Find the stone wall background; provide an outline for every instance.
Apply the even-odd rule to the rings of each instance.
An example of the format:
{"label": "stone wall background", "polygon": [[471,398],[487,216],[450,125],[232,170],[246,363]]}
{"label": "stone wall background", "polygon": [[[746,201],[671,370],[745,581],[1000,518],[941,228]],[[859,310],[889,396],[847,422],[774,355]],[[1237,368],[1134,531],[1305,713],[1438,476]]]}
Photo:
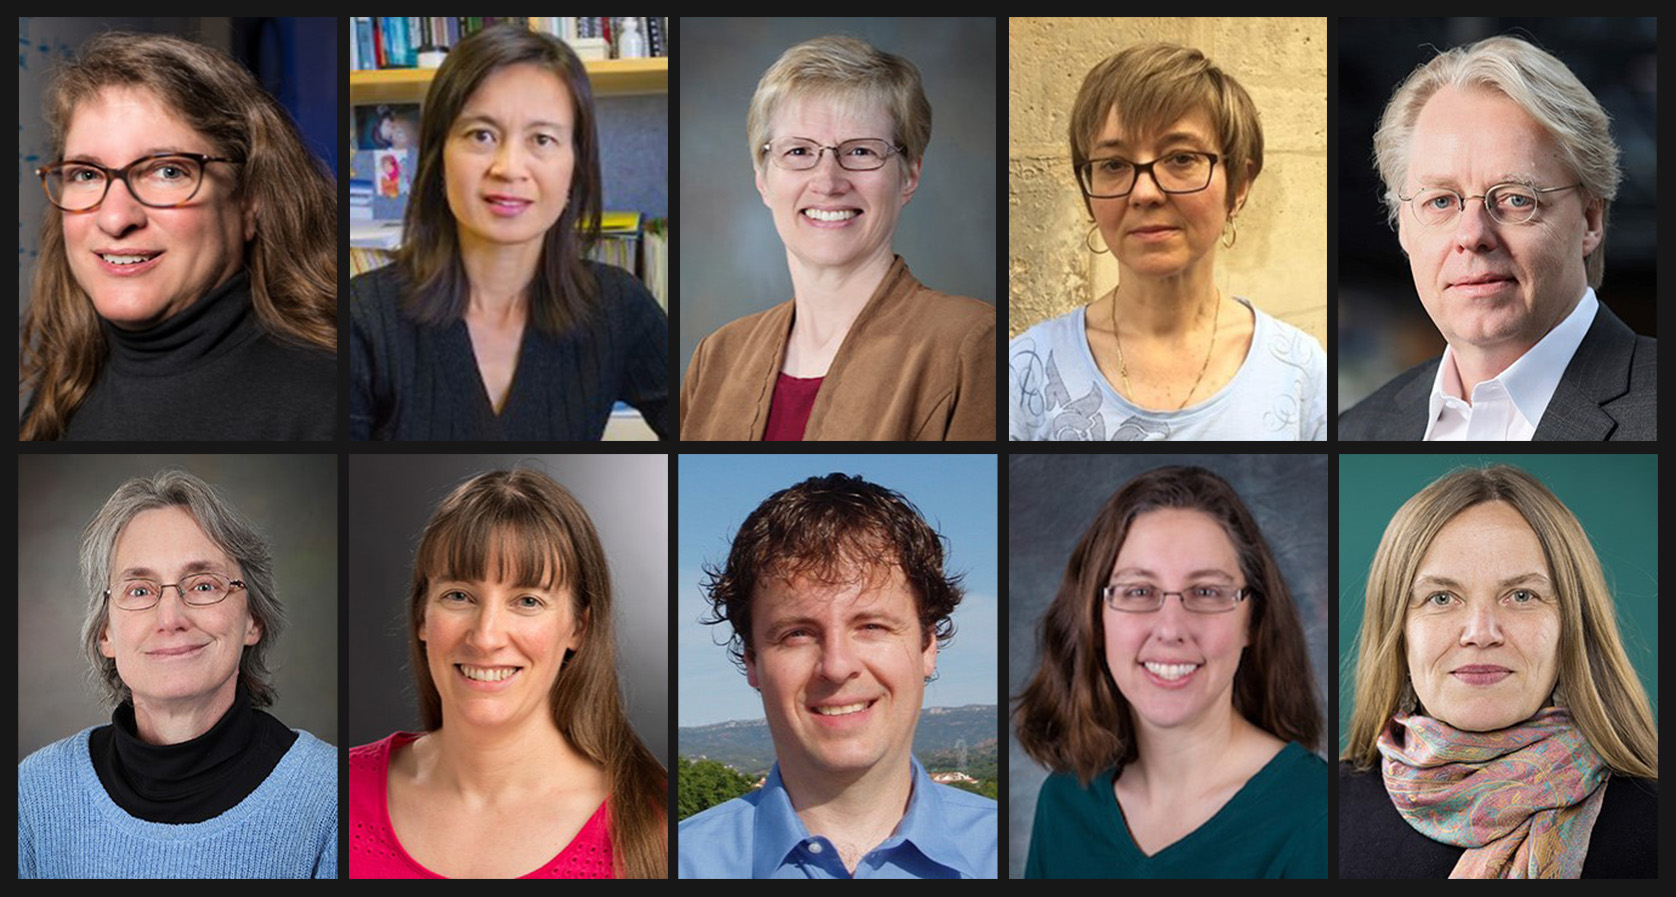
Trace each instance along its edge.
{"label": "stone wall background", "polygon": [[1116,285],[1119,269],[1109,253],[1092,254],[1084,241],[1091,226],[1071,169],[1067,134],[1072,103],[1087,71],[1103,59],[1137,42],[1164,41],[1198,48],[1249,91],[1262,119],[1265,139],[1264,169],[1252,185],[1233,249],[1218,248],[1216,282],[1223,294],[1243,296],[1268,313],[1308,332],[1325,345],[1327,296],[1327,23],[1322,18],[1011,18],[1009,25],[1008,283],[1009,329],[1013,337],[1043,319],[1067,313]]}

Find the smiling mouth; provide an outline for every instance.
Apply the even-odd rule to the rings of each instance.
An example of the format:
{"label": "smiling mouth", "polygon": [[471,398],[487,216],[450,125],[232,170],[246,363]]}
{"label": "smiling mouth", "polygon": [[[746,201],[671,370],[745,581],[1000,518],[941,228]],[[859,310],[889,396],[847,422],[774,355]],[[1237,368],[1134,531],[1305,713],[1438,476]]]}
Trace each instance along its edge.
{"label": "smiling mouth", "polygon": [[512,677],[521,671],[521,667],[490,667],[470,666],[462,664],[455,664],[456,669],[466,678],[474,681],[489,682],[500,682]]}
{"label": "smiling mouth", "polygon": [[1151,674],[1167,681],[1173,681],[1181,679],[1196,671],[1202,664],[1191,663],[1177,664],[1169,664],[1153,662],[1143,662],[1142,664]]}
{"label": "smiling mouth", "polygon": [[810,208],[802,210],[803,215],[814,220],[825,222],[837,222],[850,220],[860,215],[861,211],[856,209],[834,210],[825,210]]}
{"label": "smiling mouth", "polygon": [[836,705],[816,706],[811,708],[814,713],[825,716],[843,716],[861,712],[868,709],[873,705],[874,701],[865,701],[846,705]]}
{"label": "smiling mouth", "polygon": [[200,645],[180,646],[168,648],[158,649],[147,652],[150,656],[157,657],[176,657],[188,655],[198,651],[206,646],[201,644]]}

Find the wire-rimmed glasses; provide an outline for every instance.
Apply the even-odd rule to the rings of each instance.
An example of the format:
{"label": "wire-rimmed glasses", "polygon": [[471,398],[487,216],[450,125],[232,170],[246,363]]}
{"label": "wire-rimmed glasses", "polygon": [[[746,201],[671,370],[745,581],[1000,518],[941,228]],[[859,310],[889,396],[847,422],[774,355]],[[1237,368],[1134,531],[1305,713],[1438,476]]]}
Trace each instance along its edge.
{"label": "wire-rimmed glasses", "polygon": [[1186,611],[1203,614],[1225,613],[1234,610],[1240,602],[1253,594],[1252,589],[1214,584],[1193,585],[1178,591],[1165,591],[1149,583],[1113,583],[1102,587],[1099,594],[1102,600],[1111,610],[1129,613],[1145,613],[1160,610],[1168,596],[1176,595]]}
{"label": "wire-rimmed glasses", "polygon": [[153,208],[171,208],[190,202],[203,186],[206,164],[214,162],[240,164],[237,160],[183,152],[168,152],[144,156],[119,169],[112,169],[94,162],[79,160],[55,163],[36,169],[50,202],[62,210],[71,212],[90,211],[101,205],[114,181],[123,181],[136,201]]}
{"label": "wire-rimmed glasses", "polygon": [[1129,195],[1135,187],[1141,174],[1149,174],[1161,192],[1169,194],[1195,193],[1208,188],[1219,156],[1213,153],[1194,151],[1172,152],[1144,164],[1117,157],[1093,159],[1077,167],[1079,186],[1089,198],[1119,198]]}
{"label": "wire-rimmed glasses", "polygon": [[227,578],[214,572],[199,572],[184,577],[177,583],[160,583],[155,580],[143,578],[129,578],[120,583],[116,589],[105,591],[105,597],[120,609],[132,611],[148,610],[158,604],[165,589],[174,587],[185,604],[195,607],[205,607],[215,605],[226,599],[234,591],[245,587],[241,580]]}
{"label": "wire-rimmed glasses", "polygon": [[1532,220],[1542,205],[1540,195],[1580,187],[1581,183],[1555,187],[1541,188],[1519,183],[1506,183],[1493,186],[1480,195],[1464,195],[1452,189],[1439,187],[1422,189],[1412,196],[1398,198],[1411,207],[1417,221],[1429,227],[1445,226],[1453,223],[1471,200],[1481,200],[1490,216],[1501,224],[1523,224]]}
{"label": "wire-rimmed glasses", "polygon": [[782,137],[765,143],[762,148],[776,166],[785,170],[799,171],[812,169],[818,164],[822,154],[830,149],[841,168],[853,171],[875,170],[883,166],[890,155],[905,152],[905,147],[881,139],[861,138],[846,140],[836,146],[824,145],[808,138]]}

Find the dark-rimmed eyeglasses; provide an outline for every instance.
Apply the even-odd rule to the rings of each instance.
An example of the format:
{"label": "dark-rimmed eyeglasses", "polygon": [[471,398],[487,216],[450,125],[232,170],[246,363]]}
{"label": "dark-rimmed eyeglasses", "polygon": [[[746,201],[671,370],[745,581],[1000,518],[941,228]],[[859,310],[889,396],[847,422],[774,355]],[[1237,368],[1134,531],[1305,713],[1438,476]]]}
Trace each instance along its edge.
{"label": "dark-rimmed eyeglasses", "polygon": [[1077,167],[1079,185],[1088,198],[1122,198],[1132,192],[1142,174],[1150,175],[1161,192],[1168,194],[1182,194],[1202,191],[1209,186],[1219,156],[1213,153],[1193,151],[1171,152],[1147,163],[1137,163],[1117,156],[1091,160]]}
{"label": "dark-rimmed eyeglasses", "polygon": [[830,150],[841,167],[853,171],[875,170],[883,166],[890,155],[905,152],[905,147],[881,139],[863,138],[848,140],[836,146],[824,145],[808,138],[782,137],[765,143],[762,148],[771,161],[779,168],[796,171],[809,170],[817,165],[823,153]]}
{"label": "dark-rimmed eyeglasses", "polygon": [[1184,608],[1189,612],[1207,614],[1225,613],[1234,610],[1240,602],[1254,594],[1251,589],[1220,585],[1194,585],[1178,591],[1166,591],[1147,583],[1114,583],[1100,588],[1100,598],[1111,610],[1129,613],[1145,613],[1160,610],[1168,596],[1175,595],[1180,599]]}
{"label": "dark-rimmed eyeglasses", "polygon": [[1445,226],[1453,223],[1471,200],[1481,200],[1490,216],[1500,224],[1523,224],[1533,220],[1541,206],[1541,195],[1580,187],[1580,184],[1543,188],[1517,183],[1507,183],[1494,186],[1481,195],[1464,195],[1449,188],[1426,188],[1409,197],[1398,197],[1410,206],[1418,222],[1429,227]]}
{"label": "dark-rimmed eyeglasses", "polygon": [[234,591],[245,587],[241,580],[231,579],[215,573],[203,572],[185,577],[177,583],[160,583],[152,579],[134,578],[125,580],[115,589],[105,591],[105,597],[118,608],[130,611],[144,611],[158,604],[165,589],[172,587],[176,589],[182,601],[188,606],[205,607],[217,604],[224,600]]}
{"label": "dark-rimmed eyeglasses", "polygon": [[91,211],[101,205],[114,181],[124,181],[132,197],[141,204],[155,208],[169,208],[182,205],[192,200],[202,187],[207,163],[242,164],[237,160],[195,153],[171,152],[144,156],[119,169],[114,169],[89,161],[73,161],[59,162],[36,169],[50,202],[62,210],[72,212]]}

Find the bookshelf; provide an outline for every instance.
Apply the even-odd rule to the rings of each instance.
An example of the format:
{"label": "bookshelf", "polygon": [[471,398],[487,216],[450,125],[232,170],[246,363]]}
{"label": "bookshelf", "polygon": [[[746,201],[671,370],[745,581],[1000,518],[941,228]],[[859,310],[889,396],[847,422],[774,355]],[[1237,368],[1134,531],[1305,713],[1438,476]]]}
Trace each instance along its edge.
{"label": "bookshelf", "polygon": [[[641,95],[668,93],[669,57],[599,60],[585,62],[596,97]],[[387,103],[421,103],[427,93],[435,69],[409,69],[354,70],[350,74],[351,105]]]}

